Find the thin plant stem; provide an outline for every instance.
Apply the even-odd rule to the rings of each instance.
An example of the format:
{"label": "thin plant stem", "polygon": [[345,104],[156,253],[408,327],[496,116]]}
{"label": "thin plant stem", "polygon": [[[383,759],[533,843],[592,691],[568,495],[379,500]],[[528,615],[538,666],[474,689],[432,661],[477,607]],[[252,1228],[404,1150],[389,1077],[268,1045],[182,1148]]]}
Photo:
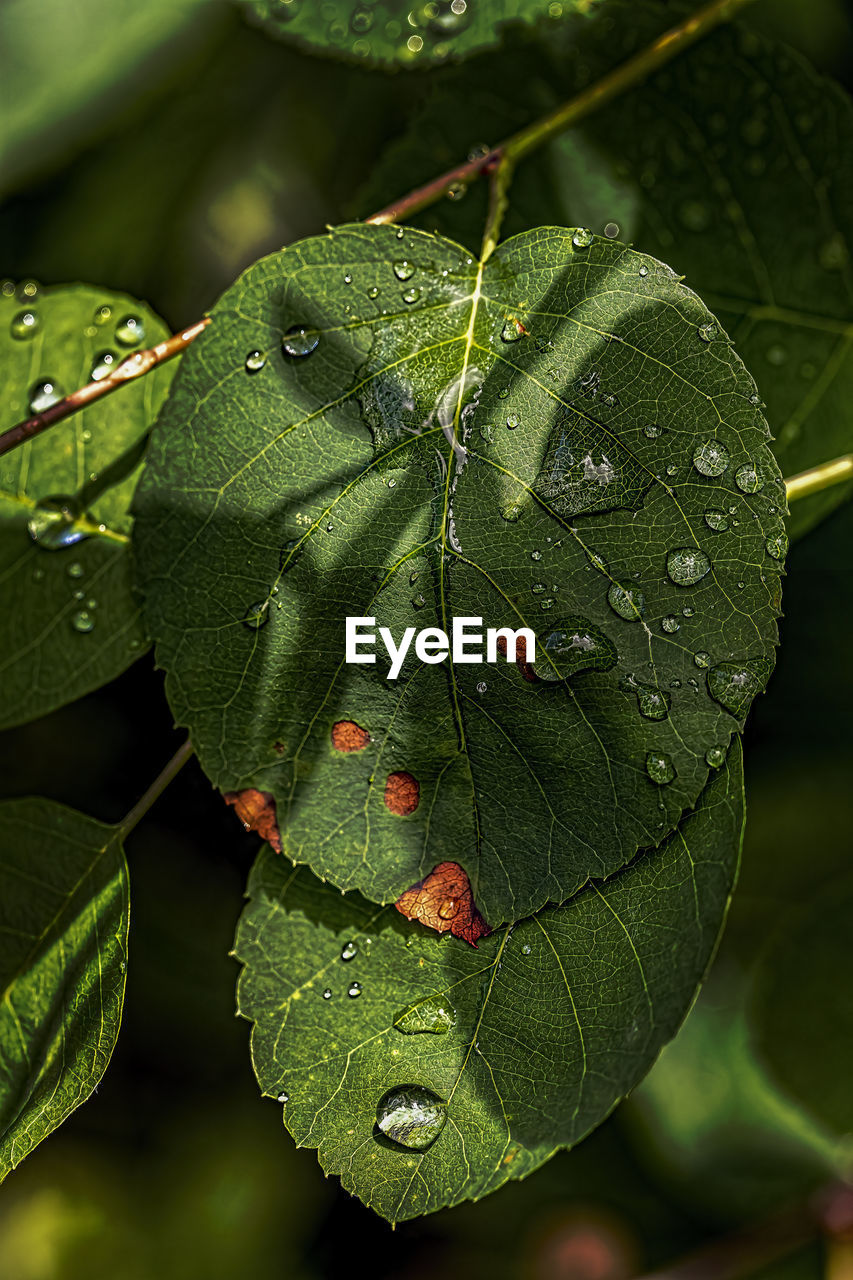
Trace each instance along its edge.
{"label": "thin plant stem", "polygon": [[497,246],[499,239],[502,222],[508,206],[508,192],[514,171],[514,162],[503,153],[489,174],[489,202],[480,257],[482,265],[486,262]]}
{"label": "thin plant stem", "polygon": [[[379,225],[400,222],[437,201],[455,187],[465,187],[485,174],[493,178],[492,198],[483,245],[483,262],[494,249],[506,198],[506,190],[514,167],[517,162],[660,68],[721,24],[732,20],[751,0],[712,0],[706,5],[662,34],[655,41],[553,112],[521,130],[494,149],[470,159],[420,187],[364,220],[368,224]],[[127,358],[106,379],[84,386],[42,412],[0,434],[0,456],[100,398],[183,351],[210,322],[207,317],[161,344]]]}
{"label": "thin plant stem", "polygon": [[140,799],[132,808],[118,826],[119,838],[123,840],[131,832],[173,780],[184,765],[193,755],[193,748],[188,738],[164,767]]}
{"label": "thin plant stem", "polygon": [[785,480],[786,495],[789,503],[821,491],[834,485],[853,480],[853,454],[847,454],[838,458],[818,465]]}

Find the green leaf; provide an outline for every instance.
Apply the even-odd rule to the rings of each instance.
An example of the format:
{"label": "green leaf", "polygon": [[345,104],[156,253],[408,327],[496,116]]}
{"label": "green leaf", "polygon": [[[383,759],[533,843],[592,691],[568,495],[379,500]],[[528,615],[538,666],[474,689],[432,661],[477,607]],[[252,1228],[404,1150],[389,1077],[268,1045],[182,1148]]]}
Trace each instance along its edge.
{"label": "green leaf", "polygon": [[478,50],[497,45],[508,25],[528,24],[546,17],[558,18],[576,11],[588,13],[602,0],[564,0],[556,6],[549,0],[419,0],[414,5],[408,0],[335,0],[321,6],[310,0],[242,0],[251,14],[274,36],[299,43],[313,51],[385,66],[424,67],[450,58],[462,58]]}
{"label": "green leaf", "polygon": [[[388,902],[450,855],[469,875],[479,908],[491,926],[567,898],[590,878],[609,874],[667,834],[695,801],[772,663],[780,589],[779,563],[766,547],[781,529],[784,500],[751,380],[705,307],[661,263],[587,234],[547,227],[505,243],[482,270],[458,245],[417,232],[357,226],[304,242],[253,266],[217,304],[209,327],[188,353],[160,420],[137,502],[139,563],[148,598],[148,617],[175,718],[188,726],[202,766],[224,792],[254,789],[272,797],[288,854],[339,886]],[[345,616],[374,617],[400,640],[404,627],[449,627],[450,617],[483,617],[485,627],[528,627],[539,636],[538,679],[503,659],[491,665],[426,665],[411,653],[394,681],[382,652],[373,667],[345,663]],[[357,725],[358,750],[335,746],[340,721]]]}
{"label": "green leaf", "polygon": [[[115,678],[144,651],[147,641],[134,591],[130,551],[130,502],[138,477],[146,436],[164,398],[174,370],[167,365],[130,384],[0,459],[0,577],[5,604],[0,619],[0,679],[3,689],[0,722],[2,729],[40,716]],[[5,284],[0,302],[0,352],[3,372],[0,430],[6,429],[38,408],[86,383],[105,354],[116,362],[143,343],[154,344],[167,336],[167,330],[148,308],[126,296],[82,285],[40,290],[27,281],[16,290]],[[69,523],[59,512],[58,496],[78,518]],[[135,332],[119,328],[128,315],[137,319]]]}
{"label": "green leaf", "polygon": [[853,1011],[850,1000],[849,983],[853,953],[850,924],[853,913],[853,878],[848,874],[834,878],[802,908],[784,917],[758,968],[750,1011],[750,1021],[757,1050],[782,1088],[833,1133],[848,1136],[853,1128],[853,1103],[849,1086],[849,1068],[853,1052]]}
{"label": "green leaf", "polygon": [[117,830],[45,799],[31,798],[0,803],[0,986],[4,995],[0,1009],[0,1181],[91,1095],[103,1075],[117,1040],[124,996],[129,912],[128,870]]}
{"label": "green leaf", "polygon": [[[658,850],[646,853],[610,880],[589,885],[569,903],[494,932],[475,949],[455,939],[440,939],[357,896],[342,896],[264,850],[252,873],[234,951],[244,966],[238,988],[238,1011],[253,1022],[252,1056],[261,1089],[284,1103],[284,1122],[299,1144],[316,1148],[324,1171],[340,1175],[344,1187],[393,1222],[487,1194],[512,1178],[523,1177],[560,1148],[578,1143],[641,1078],[681,1022],[708,964],[732,888],[744,819],[741,747],[735,739],[727,766],[709,783],[698,808]],[[426,1151],[418,1143],[433,1132],[421,1111],[391,1128],[401,1141],[390,1141],[376,1125],[387,1091],[410,1098],[414,1086],[440,1101],[444,1123]]]}
{"label": "green leaf", "polygon": [[[853,110],[849,96],[788,47],[735,27],[721,29],[527,160],[510,190],[509,228],[519,230],[549,221],[578,220],[600,232],[612,220],[638,248],[670,262],[720,318],[758,384],[774,436],[773,451],[787,477],[853,449],[853,212]],[[548,36],[440,73],[437,86],[401,136],[392,142],[363,194],[359,209],[370,214],[407,189],[464,160],[471,145],[497,142],[579,92],[658,36],[668,21],[660,8],[631,0],[630,6],[613,3],[589,24],[561,24]],[[464,240],[485,209],[484,183],[456,203],[447,200],[418,214],[418,224]],[[793,505],[788,531],[798,537],[850,496],[853,485],[837,485]],[[507,95],[503,87],[511,80],[525,85],[524,95]]]}

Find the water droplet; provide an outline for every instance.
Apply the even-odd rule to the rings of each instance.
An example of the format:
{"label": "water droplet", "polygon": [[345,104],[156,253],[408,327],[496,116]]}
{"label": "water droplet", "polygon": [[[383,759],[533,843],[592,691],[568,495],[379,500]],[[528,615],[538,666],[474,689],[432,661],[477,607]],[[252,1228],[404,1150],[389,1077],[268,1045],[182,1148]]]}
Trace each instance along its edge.
{"label": "water droplet", "polygon": [[378,286],[374,285],[367,290],[367,294],[368,298],[372,300],[379,296],[380,290]]}
{"label": "water droplet", "polygon": [[289,1100],[289,1095],[285,1092],[283,1092],[278,1095],[277,1101],[282,1104],[286,1104]]}
{"label": "water droplet", "polygon": [[454,182],[448,189],[447,194],[447,198],[452,201],[457,201],[462,199],[468,191],[468,185],[463,182]]}
{"label": "water droplet", "polygon": [[653,720],[662,720],[667,718],[671,705],[671,696],[653,686],[638,683],[635,690],[639,712],[646,718]]}
{"label": "water droplet", "polygon": [[487,691],[487,684],[484,680],[477,683],[476,688],[477,692],[482,695]]}
{"label": "water droplet", "polygon": [[618,224],[614,222],[608,222],[604,228],[604,236],[610,239],[614,239],[618,237],[620,229]]}
{"label": "water droplet", "polygon": [[608,671],[617,663],[618,656],[615,646],[604,633],[580,616],[571,616],[537,636],[537,656],[534,665],[534,672],[540,679],[551,682],[568,679],[583,672],[594,671]]}
{"label": "water droplet", "polygon": [[33,414],[42,413],[63,398],[64,393],[60,387],[50,379],[45,379],[36,383],[30,388],[29,399],[29,411]]}
{"label": "water droplet", "polygon": [[550,610],[554,606],[555,602],[553,598],[548,598],[540,601],[540,609],[544,611]]}
{"label": "water droplet", "polygon": [[662,429],[658,424],[649,423],[644,426],[644,433],[648,439],[652,439],[656,438],[662,433]]}
{"label": "water droplet", "polygon": [[699,339],[707,344],[711,342],[717,337],[717,325],[713,322],[706,322],[698,327],[697,332]]}
{"label": "water droplet", "polygon": [[747,493],[754,493],[760,491],[763,487],[764,482],[760,472],[754,463],[750,461],[738,468],[735,474],[735,482],[741,491]]}
{"label": "water droplet", "polygon": [[693,456],[693,462],[697,471],[706,476],[713,477],[721,475],[727,468],[730,460],[728,451],[725,446],[718,442],[708,441],[696,447]]}
{"label": "water droplet", "polygon": [[107,304],[103,304],[95,309],[93,316],[93,324],[101,328],[108,323],[112,316],[112,307]]}
{"label": "water droplet", "polygon": [[699,651],[694,654],[694,664],[698,667],[703,669],[709,667],[711,659],[709,653],[705,651]]}
{"label": "water droplet", "polygon": [[740,718],[745,715],[753,698],[762,690],[764,681],[755,672],[744,666],[731,662],[723,662],[709,670],[706,679],[709,695],[734,716]]}
{"label": "water droplet", "polygon": [[24,310],[17,313],[10,322],[10,334],[17,339],[26,339],[33,336],[38,330],[40,326],[38,314],[33,310]]}
{"label": "water droplet", "polygon": [[588,248],[594,242],[594,236],[591,230],[587,228],[578,228],[574,233],[572,237],[572,243],[575,248],[580,249]]}
{"label": "water droplet", "polygon": [[669,634],[673,634],[679,630],[680,625],[677,619],[674,615],[670,615],[663,618],[661,624],[663,631]]}
{"label": "water droplet", "polygon": [[75,561],[68,566],[66,571],[69,577],[74,579],[78,579],[82,577],[85,572],[81,563]]}
{"label": "water droplet", "polygon": [[456,1011],[448,999],[444,995],[436,994],[417,1002],[398,1013],[395,1018],[393,1024],[396,1029],[405,1034],[429,1033],[434,1034],[446,1034],[456,1023]]}
{"label": "water droplet", "polygon": [[788,550],[788,539],[784,531],[766,538],[765,547],[767,552],[774,560],[783,560]]}
{"label": "water droplet", "polygon": [[81,511],[73,498],[60,495],[46,498],[38,503],[27,523],[28,531],[32,540],[44,549],[55,550],[70,546],[89,536],[88,530],[76,523],[80,519]]}
{"label": "water droplet", "polygon": [[362,34],[368,32],[373,25],[374,19],[373,13],[367,8],[362,7],[354,9],[350,19],[350,25],[353,32],[357,34]]}
{"label": "water droplet", "polygon": [[420,593],[412,599],[412,606],[417,610],[424,608],[426,604],[426,598]]}
{"label": "water droplet", "polygon": [[294,358],[306,357],[316,350],[319,344],[320,336],[316,330],[294,325],[283,335],[281,344],[284,355]]}
{"label": "water droplet", "polygon": [[705,755],[706,763],[712,768],[716,769],[721,767],[725,761],[726,755],[726,751],[724,747],[720,746],[714,746],[709,748]]}
{"label": "water droplet", "polygon": [[520,417],[516,414],[511,414],[506,419],[506,429],[513,430],[517,429],[521,421]]}
{"label": "water droplet", "polygon": [[645,278],[648,274],[648,269],[645,265],[641,265],[638,272],[641,277]]}
{"label": "water droplet", "polygon": [[526,329],[517,319],[510,317],[505,322],[501,331],[501,340],[505,343],[514,343],[526,335]]}
{"label": "water droplet", "polygon": [[680,548],[670,551],[667,556],[666,566],[669,577],[678,586],[691,586],[698,582],[707,575],[711,568],[711,563],[707,556],[702,550],[695,548]]}
{"label": "water droplet", "polygon": [[639,620],[645,612],[645,602],[643,594],[638,588],[624,585],[614,582],[609,588],[607,598],[611,607],[619,616],[628,621],[634,622]]}
{"label": "water droplet", "polygon": [[325,988],[322,993],[322,997],[324,1000],[328,1000],[332,998],[332,992],[330,988]]}
{"label": "water droplet", "polygon": [[95,624],[94,620],[87,610],[83,609],[76,612],[71,619],[71,624],[74,630],[82,634],[87,634],[93,631]]}
{"label": "water droplet", "polygon": [[22,301],[34,298],[38,295],[39,289],[38,283],[35,280],[29,279],[20,282],[16,290],[17,297]]}
{"label": "water droplet", "polygon": [[124,347],[136,346],[144,341],[146,333],[143,321],[139,317],[132,315],[126,315],[117,325],[115,333],[115,341]]}
{"label": "water droplet", "polygon": [[413,275],[415,268],[414,264],[409,261],[404,259],[393,262],[393,270],[396,277],[401,281],[407,281]]}
{"label": "water droplet", "polygon": [[90,381],[100,382],[109,376],[114,370],[116,366],[116,358],[115,354],[109,351],[104,351],[95,356],[90,371]]}
{"label": "water droplet", "polygon": [[722,509],[707,509],[704,514],[705,522],[709,528],[715,531],[726,531],[729,527],[729,517]]}
{"label": "water droplet", "polygon": [[380,1100],[377,1109],[377,1127],[385,1136],[402,1147],[414,1150],[425,1150],[436,1140],[445,1125],[447,1113],[447,1104],[430,1090],[418,1085],[401,1085],[386,1092]]}
{"label": "water droplet", "polygon": [[362,991],[362,987],[360,983],[355,981],[348,986],[347,993],[348,997],[354,999],[359,997]]}
{"label": "water droplet", "polygon": [[411,287],[402,292],[402,299],[407,304],[412,304],[418,301],[421,295],[420,289],[416,287]]}
{"label": "water droplet", "polygon": [[269,600],[265,599],[251,604],[246,611],[242,620],[243,624],[248,628],[252,630],[257,630],[264,626],[269,620]]}
{"label": "water droplet", "polygon": [[540,561],[542,554],[540,550],[533,550],[530,554],[530,558],[535,561]]}
{"label": "water droplet", "polygon": [[340,957],[342,961],[348,962],[354,958],[358,953],[358,947],[354,940],[350,940],[343,946]]}
{"label": "water droplet", "polygon": [[260,370],[266,365],[266,356],[261,352],[257,350],[252,350],[247,355],[245,359],[245,367],[248,372],[252,373]]}
{"label": "water droplet", "polygon": [[664,785],[672,782],[676,775],[676,770],[669,755],[663,752],[655,751],[649,751],[646,757],[646,768],[649,778],[658,785]]}

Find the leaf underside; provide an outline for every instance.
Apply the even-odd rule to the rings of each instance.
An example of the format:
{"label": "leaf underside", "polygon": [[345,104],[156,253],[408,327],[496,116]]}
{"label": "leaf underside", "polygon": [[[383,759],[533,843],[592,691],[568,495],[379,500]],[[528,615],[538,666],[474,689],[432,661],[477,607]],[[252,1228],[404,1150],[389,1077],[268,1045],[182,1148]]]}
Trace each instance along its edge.
{"label": "leaf underside", "polygon": [[[548,908],[479,942],[478,951],[457,940],[439,938],[356,895],[343,896],[264,849],[253,870],[234,949],[243,966],[238,989],[239,1012],[253,1022],[252,1058],[262,1092],[284,1102],[284,1123],[299,1144],[317,1148],[320,1165],[376,1211],[394,1222],[482,1196],[543,1163],[557,1148],[578,1143],[643,1076],[686,1012],[709,961],[733,884],[744,816],[741,749],[736,739],[725,767],[710,781],[694,814],[657,850],[645,853],[607,882],[591,884],[564,907]],[[378,1104],[387,1091],[415,1085],[447,1103],[446,1124],[426,1152],[390,1141],[375,1128]]]}
{"label": "leaf underside", "polygon": [[[410,0],[338,0],[321,5],[309,0],[243,0],[249,14],[277,38],[295,42],[315,52],[383,66],[426,67],[450,58],[458,59],[498,44],[508,26],[524,25],[574,12],[590,13],[602,0],[563,0],[556,8],[550,0],[427,0],[413,5]],[[547,25],[552,30],[558,26],[555,20]]]}
{"label": "leaf underside", "polygon": [[[779,548],[785,500],[751,379],[703,304],[663,264],[614,243],[547,227],[503,244],[483,270],[457,245],[417,232],[358,225],[301,243],[252,267],[215,307],[210,327],[187,354],[160,421],[136,506],[139,564],[170,703],[213,781],[226,793],[253,788],[273,798],[286,852],[335,884],[387,903],[447,859],[464,867],[488,925],[519,918],[627,864],[639,848],[657,845],[699,797],[712,759],[720,758],[772,664],[780,590]],[[375,667],[344,664],[344,618],[373,615],[399,639],[404,626],[445,628],[452,616],[483,617],[485,627],[527,626],[540,637],[535,680],[513,663],[427,666],[411,654],[395,682],[382,655]],[[317,349],[302,358],[283,354],[282,333],[306,328],[301,343]],[[341,721],[361,734],[357,751],[335,746]],[[246,354],[258,350],[264,367],[247,372]]]}
{"label": "leaf underside", "polygon": [[[125,387],[0,458],[0,576],[5,603],[0,619],[0,729],[34,719],[114,679],[146,649],[147,641],[131,572],[129,504],[139,475],[145,438],[163,400],[174,371],[168,365]],[[93,368],[108,369],[104,355],[116,362],[135,349],[168,337],[166,327],[145,307],[127,296],[85,286],[66,286],[28,294],[25,285],[0,295],[0,345],[3,373],[0,430],[5,430],[51,400],[89,382]],[[51,537],[36,543],[28,530],[46,500],[60,497],[79,510],[80,520],[63,534],[67,544],[47,550]],[[137,320],[138,342],[122,323],[129,315]],[[128,345],[115,341],[119,328]],[[21,317],[35,317],[28,330]],[[42,403],[32,398],[41,387]]]}
{"label": "leaf underside", "polygon": [[103,1075],[117,1039],[124,995],[129,915],[129,891],[126,861],[115,830],[43,798],[6,801],[0,807],[0,984],[4,996],[0,1010],[0,1181],[91,1095]]}

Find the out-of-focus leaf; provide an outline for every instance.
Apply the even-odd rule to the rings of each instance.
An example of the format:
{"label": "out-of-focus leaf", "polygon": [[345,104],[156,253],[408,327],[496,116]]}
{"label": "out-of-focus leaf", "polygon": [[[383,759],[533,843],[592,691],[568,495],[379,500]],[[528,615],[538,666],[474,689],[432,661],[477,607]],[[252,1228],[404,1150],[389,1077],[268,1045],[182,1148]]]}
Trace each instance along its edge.
{"label": "out-of-focus leaf", "polygon": [[[590,878],[609,874],[670,832],[699,794],[769,671],[774,652],[784,500],[752,381],[706,308],[660,263],[583,231],[544,229],[508,241],[482,268],[456,245],[420,232],[358,226],[306,241],[249,269],[213,310],[211,325],[187,354],[160,423],[137,503],[137,548],[173,714],[189,728],[202,765],[224,792],[259,791],[275,814],[288,854],[338,885],[389,902],[450,857],[467,872],[479,911],[492,926],[568,897]],[[536,664],[426,665],[411,650],[396,680],[381,652],[375,666],[346,664],[344,618],[374,616],[399,640],[404,628],[448,627],[451,616],[483,618],[485,627],[527,627],[539,637]],[[348,724],[359,749],[345,745]]]}
{"label": "out-of-focus leaf", "polygon": [[105,1071],[117,1039],[124,995],[129,915],[128,871],[117,830],[43,798],[5,801],[0,807],[0,1018],[0,1181],[91,1094]]}
{"label": "out-of-focus leaf", "polygon": [[168,69],[176,53],[189,41],[192,24],[197,24],[192,36],[198,39],[199,18],[206,22],[222,8],[210,0],[147,0],[143,5],[131,0],[87,0],[81,4],[70,4],[65,0],[5,0],[0,7],[0,44],[3,73],[3,125],[0,155],[0,190],[9,191],[64,151],[100,131],[112,113],[122,108],[134,89],[146,91]]}
{"label": "out-of-focus leaf", "polygon": [[590,13],[602,0],[564,0],[556,6],[549,0],[415,0],[332,0],[321,5],[311,0],[243,0],[250,14],[263,23],[264,27],[278,38],[295,41],[316,52],[387,66],[422,67],[451,58],[461,58],[497,44],[508,27],[528,24],[547,17],[557,19],[575,12]]}
{"label": "out-of-focus leaf", "polygon": [[[166,365],[117,391],[0,458],[0,575],[4,604],[0,620],[0,728],[38,717],[115,678],[144,651],[147,642],[132,582],[129,504],[138,478],[145,439],[173,376],[174,366]],[[0,352],[2,356],[0,430],[87,382],[138,347],[166,338],[167,330],[148,308],[129,297],[84,285],[40,290],[30,281],[17,287],[5,284],[0,299]]]}
{"label": "out-of-focus leaf", "polygon": [[784,918],[757,971],[750,1011],[750,1023],[758,1052],[781,1087],[834,1134],[849,1135],[853,1129],[853,1095],[850,1088],[850,1071],[853,1060],[853,1011],[849,979],[853,963],[853,879],[849,874],[830,881],[806,906]]}
{"label": "out-of-focus leaf", "polygon": [[254,1023],[251,1054],[262,1091],[284,1103],[284,1122],[299,1144],[316,1148],[324,1171],[340,1175],[344,1186],[392,1222],[486,1194],[530,1172],[561,1146],[571,1146],[596,1126],[640,1079],[681,1021],[706,968],[723,919],[736,868],[744,814],[740,744],[734,741],[727,766],[709,783],[697,809],[665,843],[607,881],[591,884],[570,902],[495,932],[475,949],[455,939],[442,940],[355,895],[345,897],[265,850],[256,863],[234,949],[243,967],[238,990],[239,1011]]}

